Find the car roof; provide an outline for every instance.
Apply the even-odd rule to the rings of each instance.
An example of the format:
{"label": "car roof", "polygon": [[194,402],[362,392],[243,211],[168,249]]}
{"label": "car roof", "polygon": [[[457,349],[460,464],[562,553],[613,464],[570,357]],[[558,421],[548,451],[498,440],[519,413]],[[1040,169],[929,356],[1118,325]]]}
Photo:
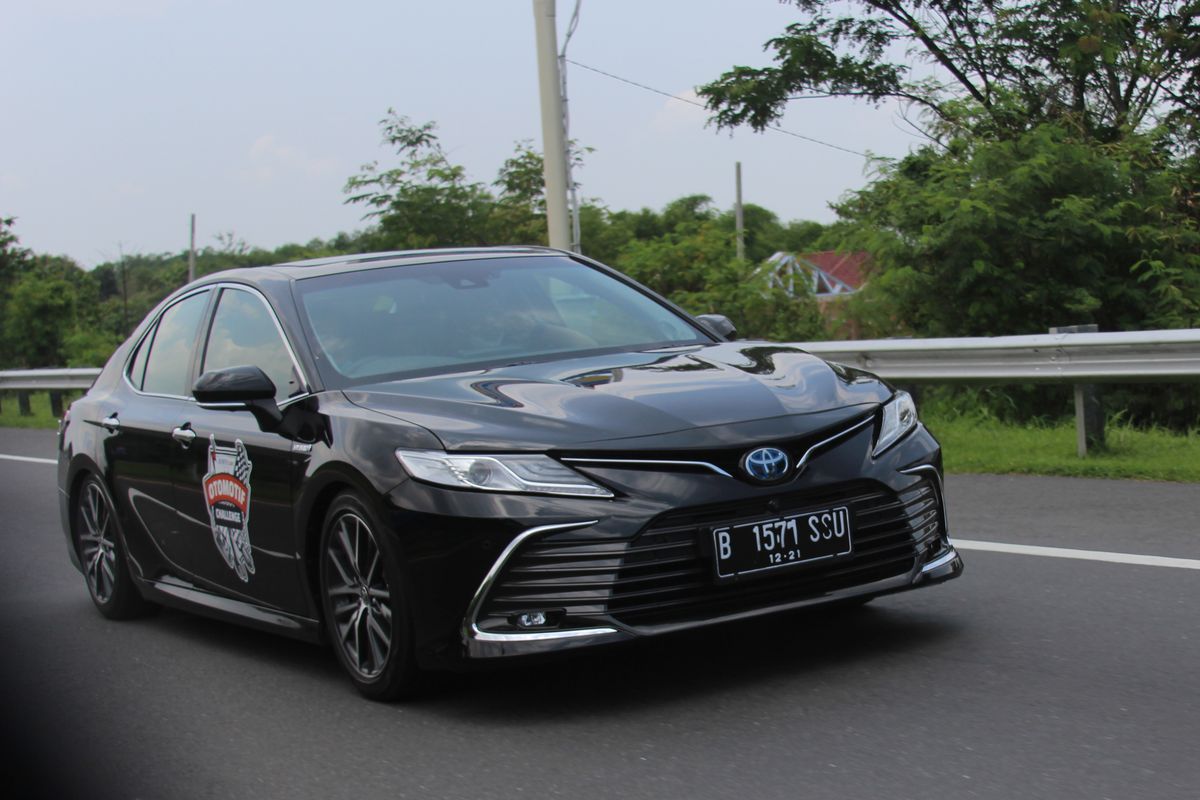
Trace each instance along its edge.
{"label": "car roof", "polygon": [[343,255],[288,262],[257,268],[251,268],[250,271],[268,269],[280,272],[294,279],[300,279],[338,273],[385,267],[487,258],[503,258],[537,256],[571,256],[567,252],[551,248],[535,246],[503,246],[496,247],[447,248],[381,252]]}
{"label": "car roof", "polygon": [[236,281],[260,285],[273,279],[296,280],[386,267],[479,259],[560,256],[573,257],[572,252],[537,246],[498,246],[483,247],[431,249],[350,254],[251,267],[237,268],[210,273],[189,287],[224,281]]}

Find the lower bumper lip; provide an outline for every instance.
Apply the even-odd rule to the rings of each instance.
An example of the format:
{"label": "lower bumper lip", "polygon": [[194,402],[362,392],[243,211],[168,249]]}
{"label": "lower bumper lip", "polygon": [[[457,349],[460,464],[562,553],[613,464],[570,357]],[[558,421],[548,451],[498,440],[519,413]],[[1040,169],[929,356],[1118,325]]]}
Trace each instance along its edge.
{"label": "lower bumper lip", "polygon": [[[951,544],[944,551],[912,573],[784,604],[752,609],[682,625],[672,625],[660,631],[640,631],[636,633],[612,627],[597,627],[562,630],[493,633],[479,630],[473,621],[478,604],[473,604],[466,628],[465,635],[468,656],[473,659],[483,659],[540,654],[634,639],[641,635],[649,635],[706,626],[784,611],[818,605],[859,596],[894,593],[951,579],[961,574],[963,567],[961,556]],[[494,571],[498,572],[506,558],[507,554],[497,561]],[[485,587],[481,587],[479,598],[485,593]],[[541,532],[536,528],[526,533]]]}

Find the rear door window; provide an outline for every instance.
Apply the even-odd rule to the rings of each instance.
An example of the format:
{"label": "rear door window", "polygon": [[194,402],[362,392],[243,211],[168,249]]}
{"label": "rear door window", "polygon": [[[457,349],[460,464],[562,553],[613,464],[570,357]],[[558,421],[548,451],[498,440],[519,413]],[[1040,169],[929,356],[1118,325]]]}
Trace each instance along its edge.
{"label": "rear door window", "polygon": [[[190,396],[190,376],[191,358],[201,322],[209,300],[209,292],[201,292],[181,300],[170,307],[162,314],[149,344],[141,390],[147,393],[184,397]],[[139,359],[135,359],[135,371]]]}

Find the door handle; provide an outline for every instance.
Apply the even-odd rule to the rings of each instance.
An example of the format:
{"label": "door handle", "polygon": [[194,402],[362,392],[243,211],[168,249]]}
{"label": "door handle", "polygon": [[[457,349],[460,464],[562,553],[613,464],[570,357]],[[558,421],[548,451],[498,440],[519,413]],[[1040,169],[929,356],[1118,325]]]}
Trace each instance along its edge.
{"label": "door handle", "polygon": [[189,427],[175,427],[172,432],[172,438],[179,442],[182,446],[187,447],[196,438],[197,434]]}
{"label": "door handle", "polygon": [[101,426],[111,433],[116,432],[120,427],[120,422],[115,413],[113,413],[101,421]]}

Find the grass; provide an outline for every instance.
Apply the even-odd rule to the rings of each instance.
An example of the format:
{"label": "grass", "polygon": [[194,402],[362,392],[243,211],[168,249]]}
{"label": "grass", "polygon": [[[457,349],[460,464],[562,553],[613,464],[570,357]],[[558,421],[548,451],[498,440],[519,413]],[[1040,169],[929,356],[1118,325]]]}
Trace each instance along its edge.
{"label": "grass", "polygon": [[1074,421],[1055,424],[1022,426],[1003,423],[993,419],[930,415],[926,413],[924,422],[942,443],[946,471],[953,473],[1009,473],[1190,482],[1200,482],[1200,429],[1181,434],[1157,429],[1143,430],[1112,421],[1106,426],[1106,447],[1083,458],[1077,457]]}
{"label": "grass", "polygon": [[[1082,459],[1076,455],[1074,423],[1070,421],[1056,424],[1023,426],[1004,423],[988,417],[949,413],[942,416],[935,412],[922,415],[926,424],[942,443],[946,468],[950,473],[1010,473],[1191,482],[1200,482],[1200,429],[1181,434],[1160,430],[1142,430],[1111,420],[1106,429],[1107,447]],[[0,427],[55,429],[58,423],[50,411],[48,393],[33,393],[31,399],[32,417],[19,416],[16,394],[6,394],[0,397]]]}
{"label": "grass", "polygon": [[[37,428],[56,429],[58,425],[58,419],[51,413],[48,393],[39,392],[30,394],[30,403],[32,416],[21,416],[19,412],[18,399],[16,393],[6,393],[0,394],[0,427],[25,428]],[[63,405],[65,410],[75,395],[65,395]]]}

